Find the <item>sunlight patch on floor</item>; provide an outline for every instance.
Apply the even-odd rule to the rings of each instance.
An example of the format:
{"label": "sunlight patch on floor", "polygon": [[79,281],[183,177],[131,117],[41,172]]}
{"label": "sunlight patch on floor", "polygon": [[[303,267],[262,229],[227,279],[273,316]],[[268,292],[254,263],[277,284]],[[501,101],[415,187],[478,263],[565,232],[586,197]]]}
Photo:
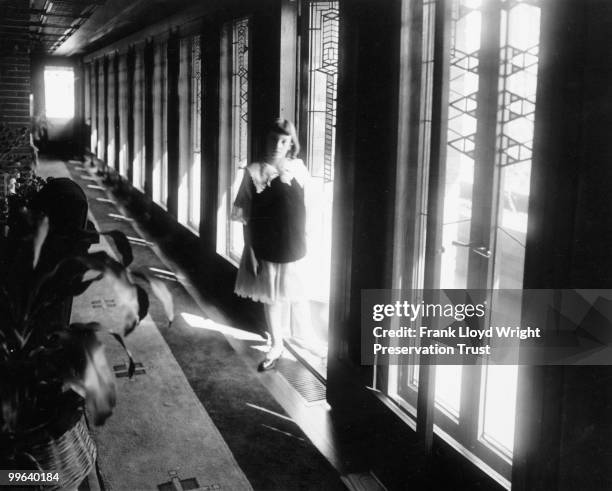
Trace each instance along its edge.
{"label": "sunlight patch on floor", "polygon": [[210,319],[207,319],[203,317],[183,312],[180,315],[187,324],[191,327],[205,329],[217,332],[236,339],[247,341],[262,341],[263,339],[260,335],[252,333],[229,326],[224,325],[217,323]]}

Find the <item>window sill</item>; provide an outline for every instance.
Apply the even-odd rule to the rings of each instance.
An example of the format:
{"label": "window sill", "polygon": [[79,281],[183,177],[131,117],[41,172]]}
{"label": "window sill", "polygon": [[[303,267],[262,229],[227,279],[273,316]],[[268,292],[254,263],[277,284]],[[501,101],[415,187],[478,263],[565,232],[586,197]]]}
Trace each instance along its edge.
{"label": "window sill", "polygon": [[434,424],[434,433],[441,439],[469,461],[475,465],[481,470],[506,489],[511,490],[511,482],[478,457],[463,446],[438,426]]}
{"label": "window sill", "polygon": [[232,257],[223,252],[217,251],[217,254],[231,264],[237,269],[239,268],[239,261],[238,261]]}

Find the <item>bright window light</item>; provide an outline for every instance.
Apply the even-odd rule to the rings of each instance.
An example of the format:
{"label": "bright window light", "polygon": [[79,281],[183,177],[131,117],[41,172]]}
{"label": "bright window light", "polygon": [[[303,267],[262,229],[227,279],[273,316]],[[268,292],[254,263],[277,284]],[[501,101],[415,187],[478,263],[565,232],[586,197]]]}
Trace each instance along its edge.
{"label": "bright window light", "polygon": [[74,72],[72,67],[46,67],[44,73],[45,95],[45,104],[46,116],[49,118],[69,119],[74,117],[74,108],[75,104],[74,97]]}

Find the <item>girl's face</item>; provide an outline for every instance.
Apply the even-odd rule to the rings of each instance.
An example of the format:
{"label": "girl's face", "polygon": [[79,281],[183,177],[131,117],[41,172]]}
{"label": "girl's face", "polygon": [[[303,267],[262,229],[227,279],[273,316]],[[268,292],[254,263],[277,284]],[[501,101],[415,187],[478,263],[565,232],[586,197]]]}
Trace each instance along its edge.
{"label": "girl's face", "polygon": [[269,159],[276,160],[286,157],[291,148],[292,142],[290,136],[273,132],[268,134],[266,152]]}

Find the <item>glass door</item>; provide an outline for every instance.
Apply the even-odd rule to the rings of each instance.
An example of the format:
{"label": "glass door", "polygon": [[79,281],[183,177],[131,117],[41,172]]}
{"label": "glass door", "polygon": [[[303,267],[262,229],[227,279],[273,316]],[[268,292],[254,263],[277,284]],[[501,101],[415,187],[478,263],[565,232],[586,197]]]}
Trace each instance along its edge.
{"label": "glass door", "polygon": [[[520,304],[515,304],[517,297],[503,294],[502,289],[522,289],[527,226],[536,95],[540,22],[540,3],[535,0],[428,0],[408,3],[419,15],[423,47],[420,60],[413,60],[421,72],[420,132],[430,129],[433,137],[417,139],[419,147],[431,144],[431,156],[418,161],[425,174],[436,178],[422,181],[424,199],[422,212],[426,215],[427,225],[419,228],[420,244],[407,267],[413,268],[417,258],[426,256],[420,281],[412,281],[412,288],[484,290],[483,298],[471,298],[474,303],[488,302],[489,311],[513,312],[516,322],[520,321]],[[434,419],[437,429],[483,460],[506,479],[510,478],[514,434],[517,366],[494,366],[485,360],[480,366],[435,366]],[[414,365],[391,368],[388,380],[390,395],[415,410],[419,383],[418,360]],[[421,122],[428,119],[433,122],[429,128]],[[434,69],[427,69],[433,57]],[[417,155],[427,154],[420,147]],[[485,323],[494,323],[490,317]]]}
{"label": "glass door", "polygon": [[[322,376],[326,376],[331,260],[331,235],[336,129],[336,105],[338,62],[339,24],[339,5],[337,1],[305,1],[300,6],[301,23],[303,30],[300,34],[300,60],[301,74],[298,121],[299,136],[302,147],[300,155],[310,172],[310,178],[306,192],[307,220],[307,243],[306,270],[310,273],[307,278],[307,305],[294,306],[291,313],[291,329],[290,346],[302,359]],[[304,309],[296,312],[295,308]]]}

